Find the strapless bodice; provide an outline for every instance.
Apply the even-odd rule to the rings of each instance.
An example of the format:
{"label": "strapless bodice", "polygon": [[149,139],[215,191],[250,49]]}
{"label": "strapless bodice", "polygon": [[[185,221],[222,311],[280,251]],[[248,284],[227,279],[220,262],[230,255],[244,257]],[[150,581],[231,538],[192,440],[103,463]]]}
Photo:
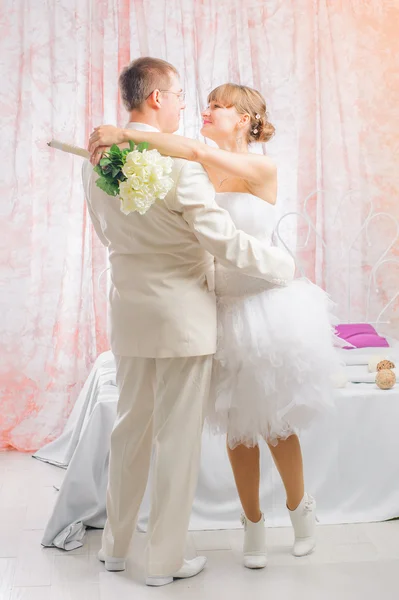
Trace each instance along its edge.
{"label": "strapless bodice", "polygon": [[[229,213],[236,227],[260,240],[271,243],[274,226],[274,207],[257,197],[245,192],[225,192],[216,194],[217,203]],[[250,277],[241,273],[232,267],[227,267],[221,264],[216,259],[215,270],[215,279],[216,293],[219,298],[226,298],[244,297],[260,293],[274,287],[274,285],[261,279]]]}

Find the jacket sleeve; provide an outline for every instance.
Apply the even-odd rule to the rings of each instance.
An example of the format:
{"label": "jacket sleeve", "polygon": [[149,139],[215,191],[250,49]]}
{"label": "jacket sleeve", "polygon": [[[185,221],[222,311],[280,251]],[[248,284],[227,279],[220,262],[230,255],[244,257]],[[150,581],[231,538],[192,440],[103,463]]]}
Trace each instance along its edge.
{"label": "jacket sleeve", "polygon": [[[108,247],[109,244],[107,239],[105,237],[99,220],[92,207],[91,202],[91,196],[92,190],[95,185],[95,174],[92,166],[88,160],[83,162],[82,171],[82,179],[86,201],[86,205],[92,222],[97,235],[104,246]],[[100,193],[105,193],[96,186],[96,190]]]}
{"label": "jacket sleeve", "polygon": [[264,243],[236,228],[228,212],[219,207],[215,199],[215,191],[204,169],[199,163],[185,162],[180,170],[173,197],[168,196],[165,200],[170,209],[181,213],[183,217],[203,248],[213,255],[223,264],[233,266],[247,275],[263,279],[278,285],[285,285],[294,278],[295,266],[293,258],[283,249]]}

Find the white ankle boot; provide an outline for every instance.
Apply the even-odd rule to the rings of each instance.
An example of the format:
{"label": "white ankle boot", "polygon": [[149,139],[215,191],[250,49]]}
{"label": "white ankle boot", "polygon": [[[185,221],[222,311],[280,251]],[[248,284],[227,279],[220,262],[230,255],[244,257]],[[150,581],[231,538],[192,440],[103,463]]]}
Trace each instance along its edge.
{"label": "white ankle boot", "polygon": [[305,493],[304,497],[298,507],[293,511],[289,511],[289,512],[295,535],[295,540],[293,550],[294,556],[301,557],[309,554],[315,549],[316,543],[316,503],[314,499],[309,495]]}
{"label": "white ankle boot", "polygon": [[266,567],[267,561],[266,539],[263,512],[260,521],[257,523],[253,523],[242,514],[241,520],[245,530],[244,541],[244,547],[243,551],[244,555],[244,566],[251,569],[258,569]]}

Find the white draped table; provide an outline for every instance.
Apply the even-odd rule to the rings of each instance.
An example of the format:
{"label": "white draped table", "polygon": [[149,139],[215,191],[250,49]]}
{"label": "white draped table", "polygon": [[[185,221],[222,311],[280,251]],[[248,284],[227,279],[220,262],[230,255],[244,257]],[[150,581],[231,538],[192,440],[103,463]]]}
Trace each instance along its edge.
{"label": "white draped table", "polygon": [[[304,456],[307,490],[317,498],[319,521],[324,524],[333,524],[380,521],[399,516],[399,388],[383,392],[371,384],[349,384],[345,389],[336,390],[336,410],[317,422],[301,436]],[[116,413],[117,393],[113,355],[108,351],[98,358],[73,410],[62,436],[36,453],[35,458],[63,467],[68,467],[42,541],[45,546],[53,545],[69,550],[81,545],[86,526],[101,528],[105,521],[105,494],[107,483],[109,440]],[[190,526],[191,530],[239,528],[240,507],[225,449],[225,441],[204,431],[202,458],[197,491],[193,507]],[[265,444],[262,448],[261,504],[269,526],[284,526],[289,524],[282,486]],[[149,492],[148,487],[140,513],[139,528],[145,529],[148,516]]]}

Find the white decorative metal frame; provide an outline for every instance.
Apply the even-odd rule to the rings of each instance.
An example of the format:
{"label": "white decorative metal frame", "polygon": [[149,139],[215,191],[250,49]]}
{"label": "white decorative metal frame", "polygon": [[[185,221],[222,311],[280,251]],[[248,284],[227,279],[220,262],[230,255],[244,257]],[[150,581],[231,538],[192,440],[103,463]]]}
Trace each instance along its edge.
{"label": "white decorative metal frame", "polygon": [[[386,312],[399,298],[399,281],[397,290],[380,311],[375,321],[370,321],[370,300],[372,292],[380,293],[377,284],[377,275],[383,265],[399,265],[399,259],[390,254],[399,239],[399,221],[391,214],[384,212],[374,212],[372,201],[367,216],[349,243],[346,251],[347,257],[347,295],[346,299],[347,313],[347,322],[352,323],[352,291],[351,278],[352,256],[356,243],[363,233],[365,234],[368,246],[371,246],[370,237],[370,225],[383,217],[387,219],[394,225],[394,234],[375,263],[371,268],[368,278],[366,304],[366,322],[373,324],[389,324],[390,320],[382,321],[382,317]],[[274,235],[295,260],[298,269],[302,276],[305,276],[305,269],[282,235],[281,226],[286,219],[293,216],[305,221],[307,225],[307,232],[304,245],[295,247],[297,251],[307,248],[312,231],[325,249],[327,245],[308,214],[308,205],[310,198],[320,193],[324,194],[325,190],[316,190],[305,199],[303,212],[292,211],[287,213],[280,218],[275,228]],[[342,204],[353,191],[349,190],[342,198],[338,205],[335,220],[340,212]]]}

